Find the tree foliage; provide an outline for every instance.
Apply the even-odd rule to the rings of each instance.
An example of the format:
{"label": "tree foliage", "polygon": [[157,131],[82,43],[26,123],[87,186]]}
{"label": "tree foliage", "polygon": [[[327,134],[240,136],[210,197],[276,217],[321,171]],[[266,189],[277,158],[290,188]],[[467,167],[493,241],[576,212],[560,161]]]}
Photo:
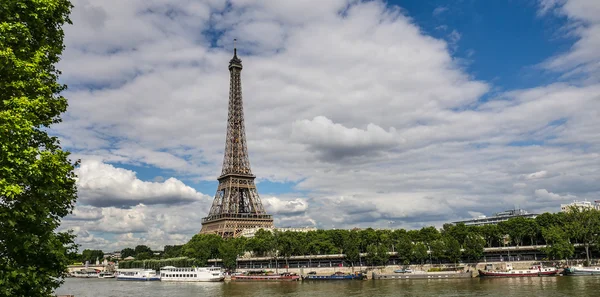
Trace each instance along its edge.
{"label": "tree foliage", "polygon": [[122,259],[124,259],[131,256],[135,257],[135,250],[131,248],[126,248],[122,250],[121,249],[121,254],[120,254]]}
{"label": "tree foliage", "polygon": [[82,251],[81,262],[84,263],[87,261],[92,264],[96,262],[96,260],[102,261],[104,255],[103,251],[99,250],[94,250],[86,249]]}
{"label": "tree foliage", "polygon": [[68,0],[12,0],[0,2],[0,231],[0,296],[51,296],[54,289],[61,284],[69,259],[68,255],[74,248],[72,234],[56,232],[61,219],[72,211],[76,198],[75,176],[73,172],[75,165],[69,159],[69,154],[61,149],[58,139],[47,134],[48,127],[61,121],[60,115],[67,110],[67,100],[59,94],[67,87],[58,82],[59,72],[55,66],[62,55],[64,34],[62,28],[65,23],[70,23],[69,16],[72,5]]}

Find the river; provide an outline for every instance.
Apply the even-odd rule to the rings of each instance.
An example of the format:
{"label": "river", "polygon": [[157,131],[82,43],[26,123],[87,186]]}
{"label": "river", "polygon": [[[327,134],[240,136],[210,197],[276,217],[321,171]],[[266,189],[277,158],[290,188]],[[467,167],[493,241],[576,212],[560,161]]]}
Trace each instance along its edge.
{"label": "river", "polygon": [[509,278],[486,278],[431,280],[377,280],[355,281],[331,281],[317,282],[313,281],[297,282],[243,283],[236,282],[206,283],[141,282],[127,281],[117,281],[113,279],[85,279],[69,278],[55,293],[59,295],[70,294],[76,297],[138,296],[142,297],[151,296],[187,297],[192,296],[208,296],[212,297],[227,296],[292,296],[297,297],[376,296],[380,297],[395,296],[500,296],[507,297],[540,296],[598,296],[600,289],[600,276],[586,276],[572,277],[559,276],[555,277]]}

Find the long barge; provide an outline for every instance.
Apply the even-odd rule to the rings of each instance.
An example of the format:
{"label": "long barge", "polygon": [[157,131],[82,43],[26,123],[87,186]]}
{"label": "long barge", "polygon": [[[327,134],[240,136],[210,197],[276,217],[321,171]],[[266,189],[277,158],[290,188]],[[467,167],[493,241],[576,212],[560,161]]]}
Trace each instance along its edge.
{"label": "long barge", "polygon": [[394,279],[399,280],[425,279],[447,279],[468,278],[472,278],[472,272],[438,272],[430,273],[426,272],[422,273],[405,273],[401,274],[397,273],[393,274],[378,274],[373,271],[372,278],[378,280],[390,280]]}
{"label": "long barge", "polygon": [[257,282],[272,281],[300,281],[300,276],[294,273],[283,273],[281,274],[257,274],[235,275],[231,276],[231,281],[240,281],[249,282],[253,281]]}
{"label": "long barge", "polygon": [[365,279],[365,276],[361,273],[348,274],[341,272],[336,272],[336,273],[329,275],[308,275],[304,277],[303,276],[303,280],[358,280]]}
{"label": "long barge", "polygon": [[559,270],[553,267],[544,267],[541,265],[531,267],[528,269],[513,269],[512,264],[506,264],[506,270],[501,271],[495,270],[479,270],[479,276],[482,277],[526,277],[549,276],[554,276],[558,274]]}

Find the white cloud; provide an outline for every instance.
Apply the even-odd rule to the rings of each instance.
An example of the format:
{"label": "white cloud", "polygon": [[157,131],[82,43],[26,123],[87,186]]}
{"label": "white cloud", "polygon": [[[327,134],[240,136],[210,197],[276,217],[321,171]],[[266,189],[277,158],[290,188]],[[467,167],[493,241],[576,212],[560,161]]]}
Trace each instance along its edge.
{"label": "white cloud", "polygon": [[75,171],[78,177],[77,182],[79,201],[80,204],[96,206],[110,206],[125,207],[140,204],[166,204],[187,203],[209,198],[174,178],[170,178],[162,182],[152,182],[142,181],[137,178],[135,172],[120,168],[94,160],[83,160],[80,165]]}
{"label": "white cloud", "polygon": [[572,200],[573,199],[578,197],[571,195],[564,195],[562,196],[558,194],[547,191],[549,190],[543,189],[539,189],[535,190],[535,196],[541,200],[558,201]]}
{"label": "white cloud", "polygon": [[440,6],[438,7],[437,7],[433,10],[432,14],[434,15],[432,16],[438,16],[447,11],[448,11],[448,7]]}
{"label": "white cloud", "polygon": [[280,215],[285,216],[302,214],[308,209],[308,204],[305,200],[298,198],[291,200],[282,200],[276,197],[262,197],[262,202],[265,209],[269,214]]}
{"label": "white cloud", "polygon": [[544,15],[551,11],[568,18],[571,23],[568,28],[569,32],[569,36],[575,36],[579,38],[567,53],[560,54],[545,62],[543,66],[549,69],[565,72],[564,77],[568,78],[577,76],[577,80],[581,80],[580,75],[589,75],[589,79],[594,82],[600,82],[600,52],[596,49],[600,48],[600,1],[592,0],[540,0],[540,14]]}
{"label": "white cloud", "polygon": [[534,179],[539,179],[544,178],[548,176],[548,172],[544,170],[542,171],[535,172],[527,175],[526,176],[525,178],[529,180]]}
{"label": "white cloud", "polygon": [[322,154],[327,158],[340,159],[349,156],[353,156],[374,153],[381,150],[392,148],[400,142],[394,128],[390,128],[390,131],[386,131],[382,128],[370,122],[365,129],[351,128],[347,128],[340,124],[334,123],[329,119],[320,115],[312,120],[305,120],[294,122],[292,130],[292,138],[299,142],[309,145],[313,149]]}

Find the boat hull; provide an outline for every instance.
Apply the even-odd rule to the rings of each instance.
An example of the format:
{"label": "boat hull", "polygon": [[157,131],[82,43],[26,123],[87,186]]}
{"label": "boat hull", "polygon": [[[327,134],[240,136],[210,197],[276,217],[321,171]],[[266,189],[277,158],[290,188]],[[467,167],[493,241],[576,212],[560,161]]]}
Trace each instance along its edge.
{"label": "boat hull", "polygon": [[327,276],[313,275],[309,275],[305,277],[304,276],[304,280],[359,280],[363,279],[363,275],[331,275]]}
{"label": "boat hull", "polygon": [[517,272],[513,271],[507,272],[485,271],[479,270],[479,276],[482,277],[527,277],[550,276],[554,276],[558,274],[558,270],[546,271],[535,271]]}
{"label": "boat hull", "polygon": [[159,281],[161,280],[160,277],[149,277],[145,278],[141,277],[127,277],[119,276],[115,278],[119,281]]}
{"label": "boat hull", "polygon": [[425,279],[439,279],[462,278],[472,278],[472,272],[452,272],[448,273],[438,272],[432,273],[416,273],[394,274],[373,274],[373,279],[386,280],[404,280]]}
{"label": "boat hull", "polygon": [[274,282],[281,281],[298,281],[300,280],[300,276],[232,276],[230,281],[245,282],[265,282],[276,281]]}
{"label": "boat hull", "polygon": [[219,282],[224,280],[224,277],[206,278],[174,278],[164,277],[160,280],[162,281],[169,282]]}
{"label": "boat hull", "polygon": [[580,268],[575,267],[571,268],[566,268],[564,271],[564,275],[573,276],[595,275],[600,275],[600,269],[598,268]]}

